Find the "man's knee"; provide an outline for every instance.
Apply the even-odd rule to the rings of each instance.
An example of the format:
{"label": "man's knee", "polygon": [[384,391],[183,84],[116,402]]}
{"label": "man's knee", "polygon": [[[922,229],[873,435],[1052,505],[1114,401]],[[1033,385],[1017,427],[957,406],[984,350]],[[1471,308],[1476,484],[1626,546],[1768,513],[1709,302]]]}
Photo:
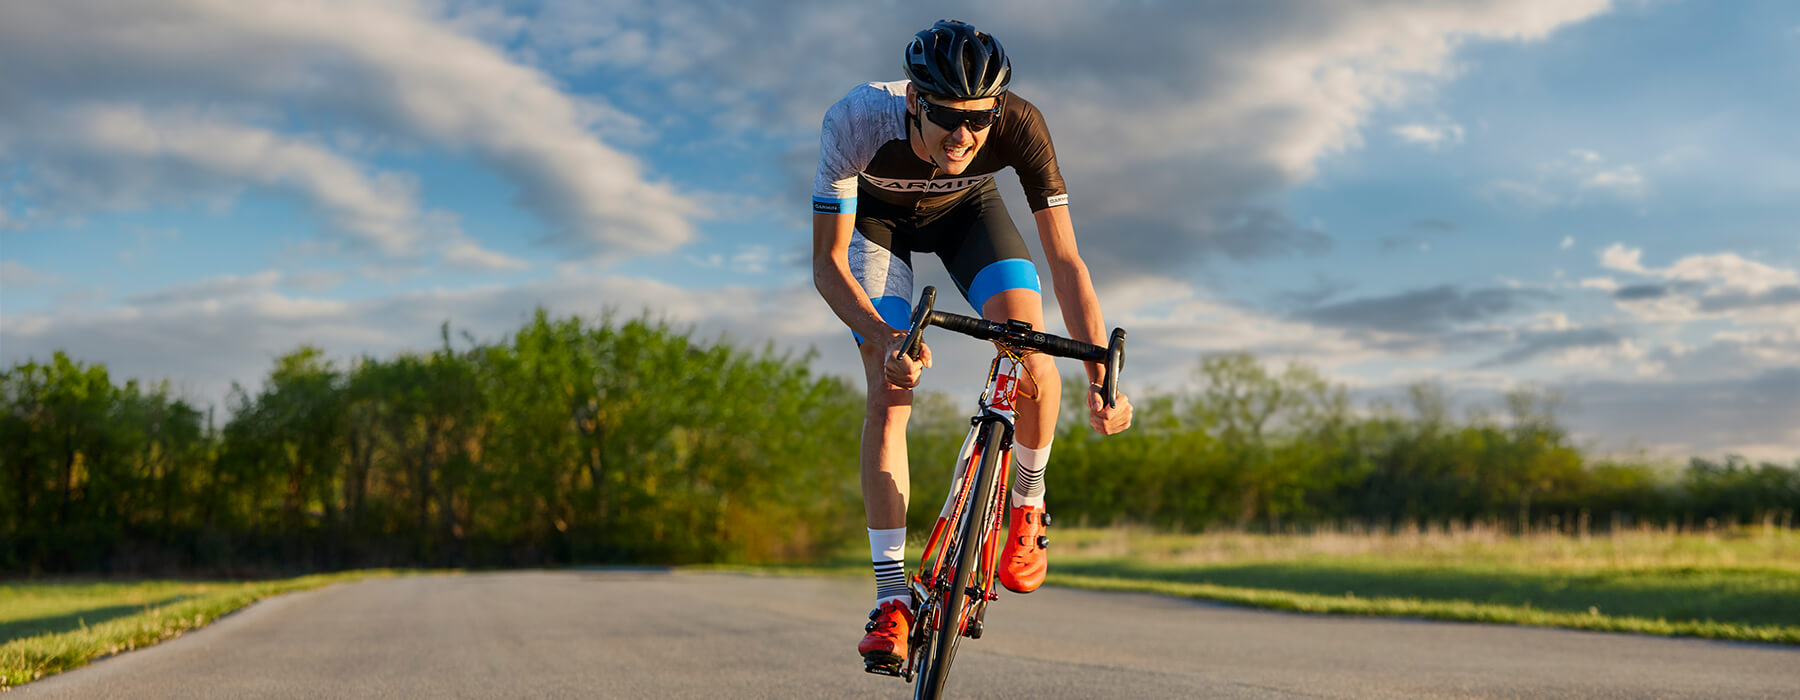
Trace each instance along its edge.
{"label": "man's knee", "polygon": [[1045,354],[1038,353],[1027,356],[1025,363],[1028,371],[1026,381],[1036,384],[1025,388],[1030,391],[1029,400],[1037,400],[1040,396],[1060,396],[1060,376],[1053,357]]}
{"label": "man's knee", "polygon": [[884,357],[886,344],[881,339],[869,340],[866,339],[858,344],[859,353],[866,365],[871,362],[884,362],[886,358]]}

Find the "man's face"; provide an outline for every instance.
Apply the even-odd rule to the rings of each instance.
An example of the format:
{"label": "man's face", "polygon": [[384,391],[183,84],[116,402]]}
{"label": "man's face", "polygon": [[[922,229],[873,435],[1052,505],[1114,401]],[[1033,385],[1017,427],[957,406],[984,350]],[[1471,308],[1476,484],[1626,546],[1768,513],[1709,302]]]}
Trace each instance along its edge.
{"label": "man's face", "polygon": [[[999,98],[985,98],[973,100],[960,100],[923,96],[926,103],[918,121],[921,137],[914,145],[914,151],[921,157],[932,161],[942,170],[951,175],[959,175],[965,171],[992,131],[992,126],[975,130],[971,123],[960,123],[951,131],[930,118],[936,116],[941,121],[959,116],[943,110],[959,110],[977,112],[995,109],[999,102]],[[921,108],[918,102],[921,95],[909,88],[909,111],[919,112]]]}

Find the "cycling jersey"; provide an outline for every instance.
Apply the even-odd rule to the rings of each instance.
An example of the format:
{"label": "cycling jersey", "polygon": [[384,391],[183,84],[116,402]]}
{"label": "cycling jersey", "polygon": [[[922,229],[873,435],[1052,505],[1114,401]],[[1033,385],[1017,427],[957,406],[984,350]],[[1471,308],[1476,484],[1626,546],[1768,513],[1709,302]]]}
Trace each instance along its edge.
{"label": "cycling jersey", "polygon": [[1040,111],[1029,102],[1009,92],[1001,98],[1002,112],[982,148],[961,175],[943,175],[933,163],[920,159],[913,151],[908,138],[906,92],[908,80],[860,85],[829,109],[822,126],[820,163],[813,193],[814,212],[840,214],[855,213],[858,195],[871,197],[893,205],[909,207],[922,214],[933,214],[966,198],[974,188],[1005,167],[1014,167],[1032,211],[1067,204],[1067,193],[1056,162],[1053,146]]}

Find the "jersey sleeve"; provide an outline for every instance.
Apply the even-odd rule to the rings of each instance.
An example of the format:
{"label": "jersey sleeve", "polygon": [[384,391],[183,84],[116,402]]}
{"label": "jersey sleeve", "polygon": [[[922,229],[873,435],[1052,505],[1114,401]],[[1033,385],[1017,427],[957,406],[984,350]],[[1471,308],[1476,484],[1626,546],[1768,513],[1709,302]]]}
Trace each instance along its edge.
{"label": "jersey sleeve", "polygon": [[1031,210],[1035,212],[1049,207],[1066,205],[1068,200],[1067,190],[1060,172],[1048,128],[1038,107],[1009,93],[1005,110],[1012,118],[1007,139],[1009,164],[1015,169]]}
{"label": "jersey sleeve", "polygon": [[867,165],[868,157],[860,157],[855,146],[861,140],[854,137],[857,125],[851,113],[851,101],[847,98],[833,105],[827,112],[822,123],[820,159],[813,192],[813,211],[817,213],[850,214],[856,212],[857,192],[857,174]]}

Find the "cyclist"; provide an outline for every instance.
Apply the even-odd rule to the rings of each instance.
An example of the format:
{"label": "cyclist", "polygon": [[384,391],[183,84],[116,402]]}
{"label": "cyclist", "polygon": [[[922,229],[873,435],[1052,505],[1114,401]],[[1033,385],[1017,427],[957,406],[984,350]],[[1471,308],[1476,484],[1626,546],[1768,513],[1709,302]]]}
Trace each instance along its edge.
{"label": "cyclist", "polygon": [[[1016,172],[1032,211],[1070,337],[1097,345],[1107,344],[1101,310],[1085,264],[1078,255],[1064,187],[1044,119],[1036,107],[1008,91],[1010,63],[997,40],[960,21],[942,20],[913,37],[903,54],[906,80],[859,85],[827,111],[822,125],[821,156],[813,197],[813,265],[816,288],[858,341],[869,391],[859,460],[878,601],[858,650],[868,665],[895,666],[904,660],[912,611],[904,570],[905,512],[909,490],[905,433],[915,387],[932,356],[926,347],[917,361],[898,352],[911,318],[913,252],[937,254],[976,313],[995,321],[1018,319],[1042,329],[1044,316],[1039,279],[1028,250],[1004,207],[992,174],[1010,165]],[[1042,584],[1047,566],[1043,478],[1060,402],[1060,379],[1050,356],[1031,355],[1017,408],[1009,531],[999,578],[1008,589],[1025,594]],[[1129,427],[1133,413],[1123,394],[1108,408],[1097,394],[1104,367],[1089,362],[1089,423],[1100,434],[1114,434]]]}

